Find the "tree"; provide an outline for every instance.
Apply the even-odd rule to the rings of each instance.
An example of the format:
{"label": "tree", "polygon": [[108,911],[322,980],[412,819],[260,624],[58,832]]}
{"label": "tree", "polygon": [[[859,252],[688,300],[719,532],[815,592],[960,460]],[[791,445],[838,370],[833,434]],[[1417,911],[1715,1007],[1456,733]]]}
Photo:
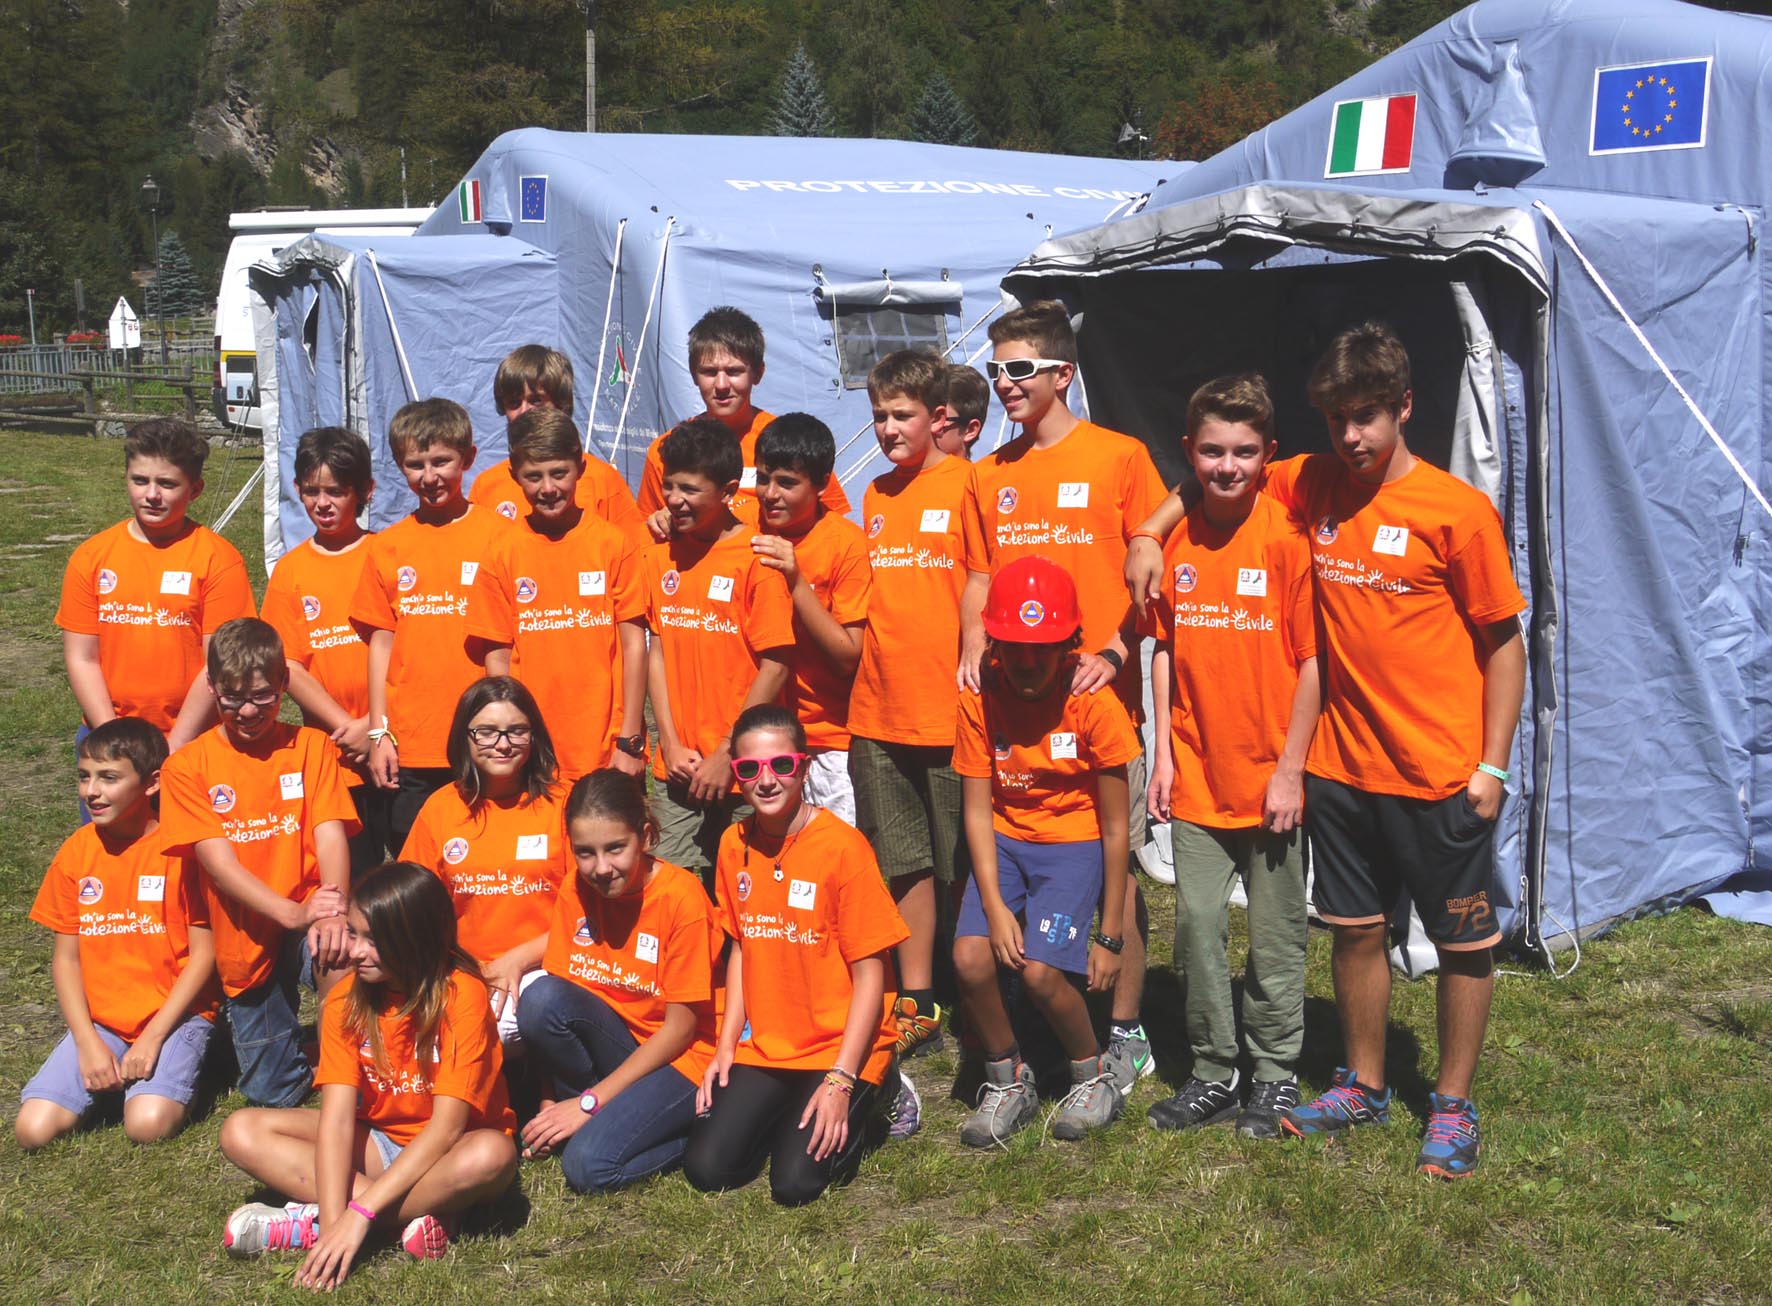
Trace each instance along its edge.
{"label": "tree", "polygon": [[197,281],[190,259],[176,233],[168,230],[160,239],[157,274],[147,296],[147,311],[152,316],[175,317],[193,315],[204,307],[204,297]]}
{"label": "tree", "polygon": [[909,123],[911,137],[920,141],[969,147],[977,143],[979,136],[978,124],[967,106],[941,71],[937,69],[927,81],[920,99],[911,112]]}
{"label": "tree", "polygon": [[1207,159],[1278,118],[1291,108],[1270,75],[1245,68],[1214,69],[1194,79],[1185,95],[1159,124],[1153,142],[1153,152],[1157,158],[1197,161]]}
{"label": "tree", "polygon": [[814,137],[831,136],[834,131],[834,119],[819,81],[816,68],[801,41],[790,59],[778,91],[775,106],[769,122],[771,134],[779,136]]}

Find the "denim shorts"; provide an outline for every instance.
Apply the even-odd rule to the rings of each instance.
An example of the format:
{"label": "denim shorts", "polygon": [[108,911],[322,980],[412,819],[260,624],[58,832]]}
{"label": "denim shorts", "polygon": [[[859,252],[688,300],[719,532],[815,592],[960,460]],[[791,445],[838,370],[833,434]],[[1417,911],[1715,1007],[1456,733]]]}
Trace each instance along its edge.
{"label": "denim shorts", "polygon": [[[1042,844],[1015,840],[997,832],[998,885],[1003,902],[1023,923],[1023,951],[1026,958],[1072,974],[1086,974],[1092,927],[1103,890],[1103,854],[1100,840]],[[955,937],[989,937],[990,932],[975,878],[969,879],[955,925]]]}
{"label": "denim shorts", "polygon": [[[128,1084],[121,1092],[125,1101],[146,1094],[165,1098],[186,1106],[194,1094],[203,1060],[213,1026],[209,1020],[194,1014],[175,1027],[162,1046],[154,1071],[148,1078]],[[24,1086],[19,1101],[46,1100],[84,1117],[96,1099],[82,1084],[77,1049],[71,1031],[58,1043],[35,1076]],[[94,1025],[100,1037],[120,1061],[131,1044],[104,1026]]]}
{"label": "denim shorts", "polygon": [[374,1127],[368,1127],[369,1138],[374,1142],[382,1162],[384,1170],[391,1166],[404,1150],[404,1145],[396,1141],[384,1131]]}
{"label": "denim shorts", "polygon": [[288,1108],[301,1105],[312,1088],[313,1067],[302,1047],[298,986],[313,987],[313,964],[305,931],[290,931],[270,980],[225,1000],[224,1006],[239,1067],[238,1089],[251,1105]]}

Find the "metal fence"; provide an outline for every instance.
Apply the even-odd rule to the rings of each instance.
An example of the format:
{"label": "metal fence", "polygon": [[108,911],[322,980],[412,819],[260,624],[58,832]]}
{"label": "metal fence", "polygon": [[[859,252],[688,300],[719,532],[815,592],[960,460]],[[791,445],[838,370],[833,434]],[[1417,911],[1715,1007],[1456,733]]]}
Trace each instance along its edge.
{"label": "metal fence", "polygon": [[[116,376],[116,385],[124,385],[123,373],[134,372],[137,381],[142,371],[159,369],[160,353],[158,343],[146,343],[138,350],[124,351],[85,345],[48,345],[0,347],[0,394],[39,394],[72,392],[81,388],[79,373],[96,373],[102,387],[107,376]],[[216,358],[213,337],[168,339],[166,346],[166,372],[169,378],[182,378],[187,364],[198,378],[212,374]]]}

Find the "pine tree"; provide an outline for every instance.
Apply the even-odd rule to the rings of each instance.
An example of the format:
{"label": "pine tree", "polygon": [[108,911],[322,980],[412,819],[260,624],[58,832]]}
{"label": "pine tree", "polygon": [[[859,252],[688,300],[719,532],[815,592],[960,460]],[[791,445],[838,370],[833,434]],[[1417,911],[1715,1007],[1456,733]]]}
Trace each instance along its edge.
{"label": "pine tree", "polygon": [[927,81],[920,99],[911,112],[909,123],[912,139],[934,143],[962,146],[970,146],[978,143],[979,127],[970,110],[941,70],[936,70]]}
{"label": "pine tree", "polygon": [[176,233],[168,230],[162,235],[159,247],[157,275],[147,294],[147,311],[150,316],[175,318],[195,314],[203,308],[203,295],[197,281],[191,261]]}
{"label": "pine tree", "polygon": [[771,134],[781,136],[814,137],[831,136],[834,131],[834,119],[818,78],[817,70],[801,42],[791,57],[777,94],[776,104],[769,123]]}

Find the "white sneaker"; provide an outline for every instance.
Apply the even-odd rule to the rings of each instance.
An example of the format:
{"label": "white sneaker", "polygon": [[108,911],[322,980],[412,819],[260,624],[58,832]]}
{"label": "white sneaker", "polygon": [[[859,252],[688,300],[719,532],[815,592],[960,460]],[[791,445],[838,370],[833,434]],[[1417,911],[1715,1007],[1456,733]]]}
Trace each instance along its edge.
{"label": "white sneaker", "polygon": [[1173,855],[1168,824],[1152,826],[1150,840],[1136,852],[1136,859],[1148,878],[1158,883],[1172,886],[1175,882],[1175,873],[1172,859]]}
{"label": "white sneaker", "polygon": [[318,1240],[318,1204],[290,1203],[285,1206],[252,1203],[241,1206],[230,1214],[224,1228],[224,1249],[235,1257],[253,1257],[269,1251],[306,1250]]}

